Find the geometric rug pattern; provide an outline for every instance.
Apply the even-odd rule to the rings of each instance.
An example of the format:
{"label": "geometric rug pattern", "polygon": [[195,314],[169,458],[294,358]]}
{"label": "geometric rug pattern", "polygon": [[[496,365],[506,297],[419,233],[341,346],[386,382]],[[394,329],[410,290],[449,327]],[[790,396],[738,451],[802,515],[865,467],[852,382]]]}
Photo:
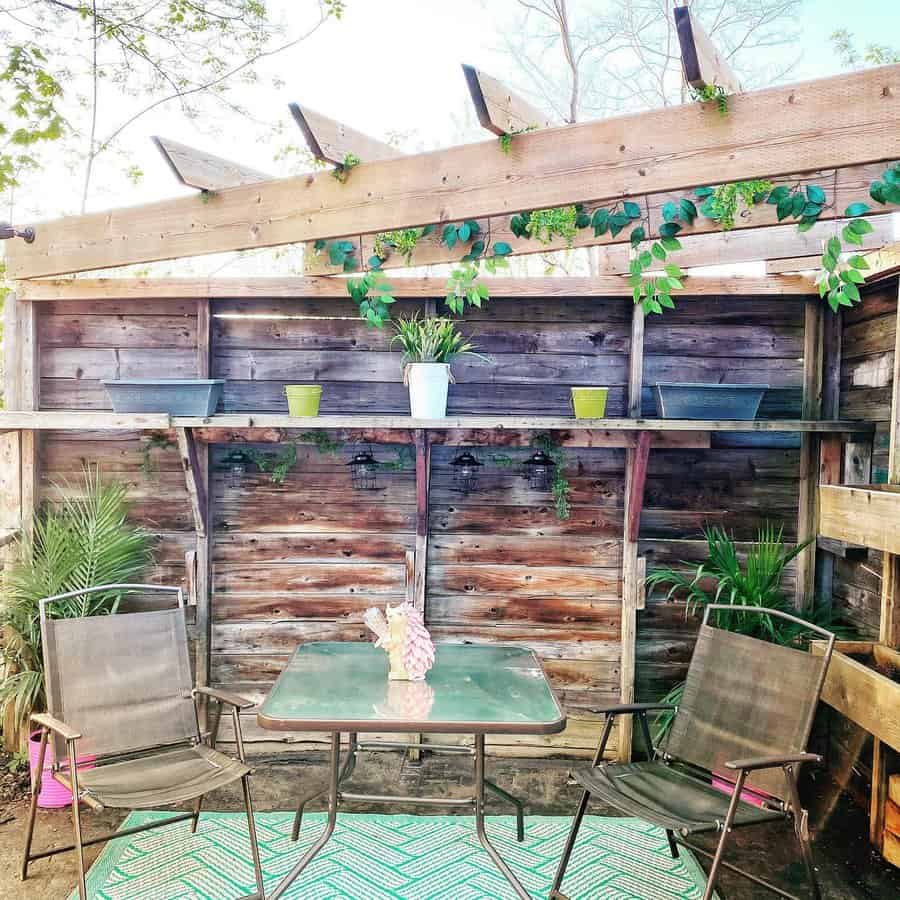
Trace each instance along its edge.
{"label": "geometric rug pattern", "polygon": [[[406,816],[340,814],[333,837],[285,896],[294,900],[504,900],[515,896],[477,840],[472,816]],[[230,900],[255,890],[245,816],[241,813],[202,813],[197,834],[192,836],[187,822],[110,841],[89,871],[88,887],[91,900]],[[639,820],[586,816],[563,885],[571,900],[670,900],[701,897],[706,878],[693,857],[682,847],[680,859],[672,859],[664,831]],[[515,841],[515,819],[507,816],[487,817],[488,835],[534,897],[547,897],[571,820],[567,817],[528,816],[524,844]],[[255,815],[267,893],[317,837],[325,821],[325,813],[306,813],[299,842],[290,842],[292,812],[262,812]],[[131,812],[122,828],[166,817],[166,812]]]}

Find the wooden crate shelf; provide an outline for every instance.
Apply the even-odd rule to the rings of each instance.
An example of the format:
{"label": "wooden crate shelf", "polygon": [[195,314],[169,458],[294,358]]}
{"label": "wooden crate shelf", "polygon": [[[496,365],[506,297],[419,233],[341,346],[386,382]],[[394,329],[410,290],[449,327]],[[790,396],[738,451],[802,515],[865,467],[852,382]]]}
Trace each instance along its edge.
{"label": "wooden crate shelf", "polygon": [[825,537],[900,555],[900,529],[896,526],[900,519],[900,485],[879,484],[875,485],[819,485],[819,534]]}
{"label": "wooden crate shelf", "polygon": [[[885,645],[874,642],[837,641],[823,688],[821,699],[895,750],[900,751],[900,682],[888,677],[866,663],[888,665],[900,675],[900,653]],[[811,645],[812,653],[819,655],[824,653],[826,642],[813,641]],[[865,662],[853,657],[866,657]]]}

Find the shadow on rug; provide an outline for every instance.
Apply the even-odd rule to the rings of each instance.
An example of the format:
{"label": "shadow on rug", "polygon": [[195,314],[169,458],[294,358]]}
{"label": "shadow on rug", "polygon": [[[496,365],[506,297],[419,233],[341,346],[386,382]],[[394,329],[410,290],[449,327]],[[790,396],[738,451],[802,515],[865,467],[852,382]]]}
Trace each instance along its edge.
{"label": "shadow on rug", "polygon": [[[286,895],[291,900],[330,900],[335,897],[365,900],[504,900],[514,895],[477,840],[472,817],[441,816],[340,815],[334,835]],[[203,813],[197,835],[191,836],[188,822],[115,840],[108,844],[89,871],[88,882],[90,900],[228,900],[255,890],[245,816],[239,813]],[[587,816],[563,884],[571,900],[669,900],[701,897],[706,878],[694,858],[682,847],[680,860],[671,859],[664,831],[637,820]],[[513,817],[488,817],[488,832],[501,853],[533,896],[546,899],[570,824],[569,817],[527,817],[525,843],[516,843]],[[268,893],[317,836],[324,823],[325,813],[306,814],[298,843],[290,842],[292,812],[256,813],[262,865]],[[167,816],[159,812],[133,812],[121,827],[131,826]]]}

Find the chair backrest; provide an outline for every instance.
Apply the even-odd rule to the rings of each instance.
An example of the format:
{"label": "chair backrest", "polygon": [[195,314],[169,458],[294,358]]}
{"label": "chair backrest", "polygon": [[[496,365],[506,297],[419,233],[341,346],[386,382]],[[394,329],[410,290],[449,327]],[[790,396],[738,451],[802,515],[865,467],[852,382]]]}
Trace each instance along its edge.
{"label": "chair backrest", "polygon": [[[687,677],[683,696],[664,750],[670,756],[733,779],[737,776],[724,767],[726,760],[805,751],[816,707],[834,643],[833,633],[783,612],[752,607],[710,604],[706,609]],[[708,625],[709,613],[714,610],[755,613],[774,616],[802,625],[829,641],[823,657]],[[786,784],[780,768],[754,772],[746,782],[778,798],[785,798]]]}
{"label": "chair backrest", "polygon": [[[132,584],[99,586],[42,599],[40,610],[48,712],[82,733],[77,749],[79,755],[107,756],[199,739],[199,728],[192,693],[192,678],[188,653],[183,592],[177,587]],[[54,602],[102,592],[107,594],[164,593],[177,603],[174,608],[73,618],[53,618]],[[56,760],[65,759],[65,743],[56,738]]]}

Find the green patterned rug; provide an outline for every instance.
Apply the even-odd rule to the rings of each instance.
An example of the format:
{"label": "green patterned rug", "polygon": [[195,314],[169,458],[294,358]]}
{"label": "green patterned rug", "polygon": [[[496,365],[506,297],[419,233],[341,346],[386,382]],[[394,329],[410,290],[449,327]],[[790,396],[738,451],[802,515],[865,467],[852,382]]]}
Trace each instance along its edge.
{"label": "green patterned rug", "polygon": [[[514,895],[478,842],[472,817],[442,816],[394,816],[341,814],[333,837],[286,895],[290,900],[488,900],[504,900]],[[197,835],[190,836],[188,822],[111,841],[90,869],[88,883],[90,900],[228,900],[252,892],[254,880],[244,815],[236,813],[203,813]],[[693,857],[682,848],[680,860],[671,859],[664,831],[636,820],[587,816],[563,886],[572,900],[666,900],[701,897],[705,878]],[[527,817],[525,843],[516,843],[513,817],[488,818],[488,831],[499,850],[534,897],[546,898],[570,823],[569,817]],[[256,819],[267,892],[273,888],[315,838],[324,822],[324,813],[306,814],[298,844],[290,842],[291,812],[257,813]],[[122,826],[139,824],[167,814],[135,811]]]}

